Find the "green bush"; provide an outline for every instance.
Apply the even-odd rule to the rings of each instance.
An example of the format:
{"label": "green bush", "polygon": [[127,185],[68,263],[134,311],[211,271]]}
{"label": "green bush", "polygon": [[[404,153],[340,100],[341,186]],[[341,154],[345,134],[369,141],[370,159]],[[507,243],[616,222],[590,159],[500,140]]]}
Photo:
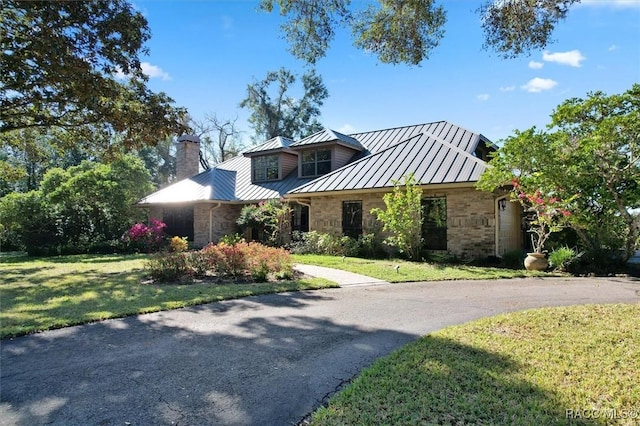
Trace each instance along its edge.
{"label": "green bush", "polygon": [[189,256],[185,252],[175,253],[164,252],[153,255],[147,262],[146,267],[153,279],[162,282],[177,282],[182,281],[192,276],[192,269],[189,264],[188,259]]}
{"label": "green bush", "polygon": [[577,259],[577,255],[576,251],[572,248],[565,246],[556,249],[551,252],[548,257],[549,263],[551,267],[557,270],[565,271],[571,263]]}

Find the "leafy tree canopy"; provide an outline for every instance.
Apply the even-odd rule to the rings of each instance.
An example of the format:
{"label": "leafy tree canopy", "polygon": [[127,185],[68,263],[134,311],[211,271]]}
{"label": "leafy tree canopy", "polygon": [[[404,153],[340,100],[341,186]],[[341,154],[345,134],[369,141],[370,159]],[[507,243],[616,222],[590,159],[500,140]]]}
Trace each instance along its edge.
{"label": "leafy tree canopy", "polygon": [[[99,149],[112,149],[105,141],[115,142],[128,148],[153,144],[164,135],[180,132],[183,127],[180,120],[183,110],[173,106],[173,100],[163,93],[153,93],[146,86],[147,77],[142,73],[139,56],[148,52],[144,45],[150,36],[146,19],[125,0],[67,1],[32,1],[6,0],[0,11],[0,137],[11,131],[32,128],[61,128],[73,134],[73,139],[98,140],[103,144]],[[114,76],[118,72],[128,76],[126,82],[117,81]]]}
{"label": "leafy tree canopy", "polygon": [[633,252],[640,228],[640,217],[632,212],[640,207],[640,86],[635,84],[631,89],[621,94],[607,96],[601,92],[589,93],[586,99],[577,98],[569,99],[555,109],[551,122],[546,132],[532,128],[505,139],[503,146],[490,161],[491,167],[486,170],[478,183],[479,188],[490,191],[509,183],[516,177],[523,191],[531,193],[536,190],[555,195],[562,199],[572,199],[574,205],[569,223],[577,232],[586,247],[590,249],[623,249],[627,258]]}
{"label": "leafy tree canopy", "polygon": [[[288,20],[281,26],[293,55],[312,64],[324,56],[339,27],[346,27],[351,30],[355,47],[376,54],[381,62],[394,64],[403,63],[416,65],[428,58],[444,36],[444,26],[446,22],[446,11],[433,0],[379,0],[363,9],[351,8],[351,0],[261,0],[259,9],[271,13],[277,6],[281,15]],[[483,2],[477,11],[480,15],[485,36],[484,48],[494,50],[504,57],[514,57],[548,45],[551,41],[551,35],[557,23],[566,17],[569,7],[580,0],[493,0]]]}
{"label": "leafy tree canopy", "polygon": [[27,249],[31,253],[50,253],[64,246],[71,251],[84,251],[96,246],[117,240],[128,227],[145,216],[141,209],[135,207],[135,203],[152,189],[149,173],[140,159],[126,154],[109,164],[86,161],[66,169],[54,168],[46,172],[39,189],[23,193],[13,192],[0,199],[0,217],[7,230],[5,235],[15,247]]}
{"label": "leafy tree canopy", "polygon": [[[302,96],[292,96],[289,90],[296,81],[296,76],[282,67],[279,71],[269,72],[264,80],[248,85],[247,90],[247,97],[240,103],[241,107],[246,108],[252,111],[248,121],[255,131],[255,139],[262,141],[278,136],[293,138],[303,137],[322,129],[321,125],[317,118],[320,114],[320,107],[328,96],[328,92],[320,76],[313,70],[301,77],[303,92]],[[271,87],[275,86],[275,92]]]}

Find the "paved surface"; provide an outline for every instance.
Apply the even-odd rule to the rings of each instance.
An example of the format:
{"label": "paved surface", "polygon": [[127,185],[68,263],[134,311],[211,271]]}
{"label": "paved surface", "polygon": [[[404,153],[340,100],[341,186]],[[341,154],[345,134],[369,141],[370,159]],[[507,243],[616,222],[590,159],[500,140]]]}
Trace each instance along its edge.
{"label": "paved surface", "polygon": [[0,342],[0,422],[4,425],[292,425],[320,405],[337,389],[375,359],[423,335],[446,326],[498,313],[542,306],[612,302],[640,303],[640,281],[625,278],[585,279],[539,279],[364,285],[318,291],[260,296],[67,328]]}
{"label": "paved surface", "polygon": [[321,277],[337,283],[342,287],[348,286],[359,285],[389,284],[382,280],[346,271],[330,268],[312,265],[302,264],[295,264],[294,269],[307,275],[315,277]]}

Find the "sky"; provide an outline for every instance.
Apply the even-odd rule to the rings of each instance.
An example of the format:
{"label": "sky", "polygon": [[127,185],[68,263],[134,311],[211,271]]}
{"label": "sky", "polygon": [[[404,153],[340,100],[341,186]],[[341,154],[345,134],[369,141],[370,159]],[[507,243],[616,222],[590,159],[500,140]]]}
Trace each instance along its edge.
{"label": "sky", "polygon": [[[624,92],[640,81],[640,0],[587,0],[571,8],[566,20],[560,22],[553,34],[554,43],[546,48],[515,59],[503,59],[493,52],[484,50],[480,18],[477,12],[482,0],[439,0],[447,12],[445,35],[440,44],[420,66],[382,64],[375,56],[354,48],[348,30],[339,31],[325,57],[319,60],[315,67],[330,92],[322,107],[320,121],[326,127],[346,134],[444,120],[481,134],[496,143],[512,134],[515,129],[542,128],[548,124],[552,111],[566,99],[586,97],[589,92],[602,91],[610,95]],[[277,14],[256,11],[259,0],[134,0],[133,5],[147,18],[152,36],[147,45],[150,55],[142,57],[144,71],[149,77],[149,87],[156,92],[165,92],[197,120],[213,114],[222,119],[236,119],[246,145],[253,132],[247,120],[251,112],[238,106],[246,96],[248,84],[264,79],[267,73],[284,67],[300,76],[309,70],[309,66],[289,53],[287,44],[279,27],[285,21]],[[352,0],[353,5],[360,8],[365,0]]]}

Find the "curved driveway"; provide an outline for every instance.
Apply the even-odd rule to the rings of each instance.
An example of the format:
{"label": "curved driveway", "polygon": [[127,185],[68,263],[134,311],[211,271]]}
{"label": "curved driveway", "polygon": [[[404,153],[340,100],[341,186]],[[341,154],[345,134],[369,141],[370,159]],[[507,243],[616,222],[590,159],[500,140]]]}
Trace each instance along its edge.
{"label": "curved driveway", "polygon": [[260,296],[67,328],[1,342],[0,420],[3,425],[32,425],[45,424],[68,425],[216,425],[221,424],[290,425],[298,422],[337,389],[375,359],[423,335],[446,326],[502,312],[545,306],[593,303],[640,303],[640,281],[625,278],[585,279],[529,279],[388,284]]}

